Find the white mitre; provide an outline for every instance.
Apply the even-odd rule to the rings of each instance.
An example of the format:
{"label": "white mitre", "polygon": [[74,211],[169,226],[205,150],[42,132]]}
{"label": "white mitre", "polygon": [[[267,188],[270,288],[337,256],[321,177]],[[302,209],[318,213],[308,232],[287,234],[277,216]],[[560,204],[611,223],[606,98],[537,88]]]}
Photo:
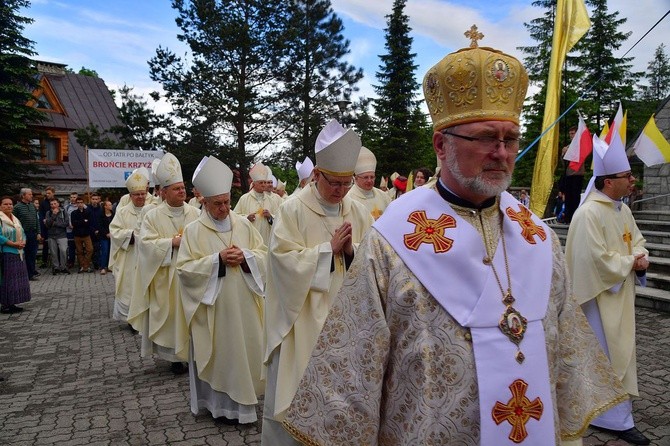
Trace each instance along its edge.
{"label": "white mitre", "polygon": [[[142,191],[146,191],[149,180],[146,175],[148,172],[146,168],[142,167],[134,170],[131,174],[126,180],[125,185],[129,192],[130,193]],[[145,172],[141,171],[143,168]]]}
{"label": "white mitre", "polygon": [[339,124],[334,118],[322,129],[317,138],[315,146],[316,158],[316,166],[320,171],[333,176],[349,176],[353,175],[356,164],[361,147],[361,141],[359,136],[351,129],[346,129]]}
{"label": "white mitre", "polygon": [[306,179],[311,175],[314,167],[312,160],[307,156],[303,162],[296,162],[296,169],[298,176],[299,181]]}
{"label": "white mitre", "polygon": [[152,181],[154,184],[158,184],[158,181],[156,177],[156,173],[159,165],[160,165],[161,159],[157,158],[152,161],[150,172],[151,176],[150,179],[149,177],[151,183]]}
{"label": "white mitre", "polygon": [[374,154],[367,148],[362,146],[359,153],[358,158],[355,169],[355,174],[358,175],[367,172],[375,172],[376,168],[376,158]]}
{"label": "white mitre", "polygon": [[230,193],[233,177],[233,172],[227,165],[213,156],[209,156],[202,159],[193,175],[192,183],[196,187],[203,197],[210,197]]}
{"label": "white mitre", "polygon": [[166,187],[173,184],[183,182],[183,179],[181,167],[179,160],[171,153],[166,153],[161,160],[161,161],[156,170],[155,176],[158,184],[162,187]]}
{"label": "white mitre", "polygon": [[591,191],[595,189],[595,177],[611,175],[623,172],[627,172],[631,170],[630,166],[623,142],[618,132],[615,131],[609,145],[598,137],[597,135],[593,135],[593,175],[587,186],[587,187],[581,198],[580,205],[582,204]]}
{"label": "white mitre", "polygon": [[279,190],[284,190],[285,192],[286,187],[286,183],[278,179],[277,180],[276,189]]}
{"label": "white mitre", "polygon": [[250,169],[249,174],[253,182],[254,181],[264,181],[268,179],[268,172],[271,170],[261,162],[258,162]]}

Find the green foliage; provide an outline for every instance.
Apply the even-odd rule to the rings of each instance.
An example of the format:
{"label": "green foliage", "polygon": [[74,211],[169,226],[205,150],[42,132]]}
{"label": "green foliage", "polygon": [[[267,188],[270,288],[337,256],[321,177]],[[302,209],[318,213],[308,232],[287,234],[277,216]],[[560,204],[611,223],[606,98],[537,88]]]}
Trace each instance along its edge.
{"label": "green foliage", "polygon": [[190,54],[181,57],[166,48],[158,47],[155,56],[149,62],[151,79],[161,83],[174,110],[170,115],[178,125],[175,130],[178,135],[174,149],[176,155],[199,157],[210,154],[215,155],[232,167],[239,167],[245,182],[248,168],[254,158],[269,145],[277,134],[274,121],[279,101],[278,93],[274,86],[282,63],[286,2],[278,0],[173,0],[172,5],[178,14],[176,22],[181,30],[178,38],[190,47]]}
{"label": "green foliage", "polygon": [[83,127],[74,131],[74,135],[77,141],[80,145],[89,149],[124,149],[125,145],[110,131],[104,131],[96,124],[90,123],[85,127]]}
{"label": "green foliage", "polygon": [[140,96],[133,93],[131,88],[125,85],[120,90],[121,100],[122,104],[119,110],[119,117],[123,125],[114,127],[110,130],[119,136],[126,146],[131,149],[150,150],[165,150],[169,145],[171,123],[165,117],[158,114],[149,106],[147,100]]}
{"label": "green foliage", "polygon": [[329,119],[337,118],[342,122],[342,118],[338,116],[334,102],[343,97],[347,100],[352,92],[357,90],[356,84],[363,76],[362,70],[357,69],[345,61],[344,57],[349,53],[349,41],[343,38],[343,23],[332,10],[330,0],[298,0],[290,2],[288,10],[289,15],[285,38],[285,60],[287,64],[281,72],[282,96],[283,109],[279,116],[284,136],[291,146],[285,155],[290,164],[309,156],[314,160],[314,148],[317,135]]}
{"label": "green foliage", "polygon": [[[375,89],[379,97],[373,101],[376,116],[369,148],[377,155],[377,171],[386,176],[395,171],[407,176],[411,170],[424,165],[434,168],[435,162],[432,146],[432,132],[427,131],[428,125],[425,116],[421,113],[416,93],[420,86],[414,75],[418,65],[414,62],[416,54],[411,52],[413,39],[410,35],[409,18],[404,12],[406,0],[394,0],[392,13],[386,16],[388,25],[385,30],[386,44],[386,54],[381,55],[381,64],[376,76],[380,83]],[[432,157],[429,165],[423,163]]]}
{"label": "green foliage", "polygon": [[592,26],[576,46],[582,55],[575,63],[585,76],[582,89],[592,85],[590,90],[584,92],[584,98],[582,110],[586,116],[586,121],[594,123],[597,129],[602,128],[607,117],[612,115],[617,111],[619,101],[628,101],[634,98],[634,87],[637,81],[641,77],[641,73],[631,71],[633,57],[619,58],[614,57],[614,51],[619,50],[629,37],[631,33],[623,33],[618,30],[627,21],[626,17],[618,20],[619,12],[608,14],[607,5],[607,0],[586,0],[587,4],[592,7],[593,12],[591,18]]}
{"label": "green foliage", "polygon": [[26,25],[32,23],[32,19],[20,16],[17,12],[22,8],[27,8],[30,3],[26,0],[5,0],[0,5],[0,167],[0,184],[5,192],[11,192],[34,181],[31,175],[43,172],[39,165],[25,162],[35,157],[29,144],[41,135],[35,130],[30,128],[30,124],[37,124],[43,120],[45,114],[26,104],[32,99],[32,92],[39,87],[37,73],[30,58],[35,55],[32,41],[24,37],[22,33]]}
{"label": "green foliage", "polygon": [[656,49],[653,60],[649,62],[647,71],[643,74],[648,83],[648,86],[641,86],[641,96],[644,100],[657,102],[666,98],[670,93],[670,59],[665,51],[665,46],[663,43]]}

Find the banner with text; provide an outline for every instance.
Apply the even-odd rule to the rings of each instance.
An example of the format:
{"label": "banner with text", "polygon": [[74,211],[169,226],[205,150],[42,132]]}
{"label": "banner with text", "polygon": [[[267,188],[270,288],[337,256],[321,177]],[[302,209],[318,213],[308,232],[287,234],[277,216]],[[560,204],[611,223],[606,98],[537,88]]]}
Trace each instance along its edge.
{"label": "banner with text", "polygon": [[135,169],[144,166],[151,172],[151,164],[154,159],[163,157],[164,152],[158,151],[122,150],[102,149],[90,149],[88,152],[88,177],[89,187],[96,188],[120,188],[125,187],[125,181]]}

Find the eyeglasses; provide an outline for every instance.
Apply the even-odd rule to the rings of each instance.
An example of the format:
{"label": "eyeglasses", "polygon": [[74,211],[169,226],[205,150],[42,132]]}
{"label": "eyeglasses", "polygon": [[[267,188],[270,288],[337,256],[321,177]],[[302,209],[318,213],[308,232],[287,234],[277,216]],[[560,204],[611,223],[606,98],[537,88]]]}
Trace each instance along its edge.
{"label": "eyeglasses", "polygon": [[634,176],[632,172],[627,172],[629,173],[618,174],[614,174],[605,176],[606,179],[627,179],[634,178]]}
{"label": "eyeglasses", "polygon": [[358,178],[364,181],[374,181],[376,177],[375,175],[364,175],[366,176],[360,175],[356,175],[356,178]]}
{"label": "eyeglasses", "polygon": [[324,179],[329,185],[330,187],[335,188],[350,188],[354,185],[354,181],[352,177],[348,182],[336,182],[329,180],[325,174],[321,173],[321,175]]}
{"label": "eyeglasses", "polygon": [[518,152],[519,146],[519,139],[500,139],[492,137],[474,137],[452,133],[443,130],[443,134],[452,136],[472,142],[478,142],[483,151],[493,152],[497,150],[501,142],[507,151],[511,153]]}

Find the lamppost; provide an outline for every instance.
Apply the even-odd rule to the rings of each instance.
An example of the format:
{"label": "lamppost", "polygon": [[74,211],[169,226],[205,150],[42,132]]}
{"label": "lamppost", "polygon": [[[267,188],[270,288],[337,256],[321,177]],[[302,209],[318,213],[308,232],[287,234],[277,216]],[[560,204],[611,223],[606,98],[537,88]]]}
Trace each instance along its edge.
{"label": "lamppost", "polygon": [[354,124],[356,121],[356,119],[345,115],[348,107],[352,102],[343,98],[335,102],[339,110],[340,114],[340,120],[341,124],[345,127],[349,124]]}

